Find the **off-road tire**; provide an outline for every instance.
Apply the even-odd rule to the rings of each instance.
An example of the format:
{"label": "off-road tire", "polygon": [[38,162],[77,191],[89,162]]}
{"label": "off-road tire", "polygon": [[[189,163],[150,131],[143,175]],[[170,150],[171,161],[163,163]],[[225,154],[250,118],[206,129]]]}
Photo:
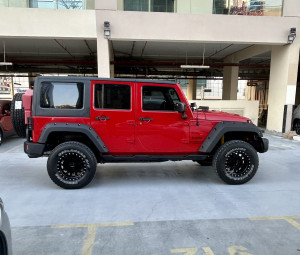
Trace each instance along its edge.
{"label": "off-road tire", "polygon": [[[11,104],[11,116],[13,127],[17,135],[24,138],[26,137],[26,133],[25,116],[24,108],[22,106],[22,93],[16,93],[14,97]],[[21,108],[20,106],[21,103]]]}
{"label": "off-road tire", "polygon": [[297,118],[294,122],[293,128],[294,130],[297,134],[298,135],[300,135],[300,120],[298,119]]}
{"label": "off-road tire", "polygon": [[47,169],[49,176],[54,183],[61,187],[65,189],[78,189],[83,187],[89,184],[92,180],[95,174],[97,165],[97,161],[95,156],[91,149],[82,143],[72,141],[63,143],[54,148],[49,157],[47,163]]}
{"label": "off-road tire", "polygon": [[219,176],[225,183],[234,185],[243,184],[247,182],[253,178],[257,171],[259,163],[259,159],[256,151],[253,146],[243,141],[237,140],[233,140],[225,143],[219,147],[214,156],[213,161],[213,165],[217,172]]}

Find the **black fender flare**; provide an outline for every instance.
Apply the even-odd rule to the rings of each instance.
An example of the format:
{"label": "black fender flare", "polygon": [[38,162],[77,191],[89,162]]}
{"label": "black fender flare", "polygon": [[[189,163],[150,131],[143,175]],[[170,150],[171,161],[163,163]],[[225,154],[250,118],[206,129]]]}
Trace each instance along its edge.
{"label": "black fender flare", "polygon": [[260,137],[262,137],[262,130],[252,123],[246,122],[223,121],[216,124],[207,137],[199,149],[199,152],[204,153],[211,153],[224,134],[228,133],[229,132],[249,132],[257,134]]}
{"label": "black fender flare", "polygon": [[108,150],[106,146],[102,140],[98,135],[93,128],[88,125],[84,124],[76,123],[50,123],[45,126],[40,137],[38,141],[38,143],[45,144],[50,134],[54,132],[64,132],[69,133],[67,132],[80,133],[85,134],[92,142],[98,150],[99,152],[104,153],[108,152]]}

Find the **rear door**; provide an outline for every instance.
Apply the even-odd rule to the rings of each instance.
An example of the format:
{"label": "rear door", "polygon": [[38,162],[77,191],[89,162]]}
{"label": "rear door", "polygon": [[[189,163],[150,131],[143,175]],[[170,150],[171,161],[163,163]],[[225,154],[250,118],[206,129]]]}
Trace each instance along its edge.
{"label": "rear door", "polygon": [[183,98],[180,98],[181,93],[175,85],[161,84],[137,83],[137,114],[136,143],[141,153],[145,153],[152,152],[152,154],[158,153],[163,154],[179,154],[190,151],[189,144],[189,116],[186,120],[182,119],[182,114],[174,110],[174,105],[178,102],[183,101]]}
{"label": "rear door", "polygon": [[119,152],[120,154],[134,151],[134,146],[135,138],[134,140],[135,124],[135,115],[133,103],[134,89],[134,84],[130,82],[104,81],[92,81],[91,116],[91,125],[105,144],[110,152]]}

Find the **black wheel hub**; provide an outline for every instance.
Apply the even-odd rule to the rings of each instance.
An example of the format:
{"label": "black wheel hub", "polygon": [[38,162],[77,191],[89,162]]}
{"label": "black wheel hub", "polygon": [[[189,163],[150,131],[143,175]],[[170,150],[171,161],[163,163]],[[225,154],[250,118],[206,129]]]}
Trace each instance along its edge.
{"label": "black wheel hub", "polygon": [[80,152],[81,151],[71,150],[66,150],[58,154],[57,168],[58,172],[57,172],[61,178],[67,181],[74,181],[78,182],[84,178],[87,172],[89,166],[88,161],[85,156],[85,155]]}
{"label": "black wheel hub", "polygon": [[225,169],[226,175],[227,175],[232,178],[239,178],[244,177],[249,174],[252,168],[251,169],[252,164],[250,159],[246,152],[242,150],[236,150],[227,155],[227,157],[225,163]]}

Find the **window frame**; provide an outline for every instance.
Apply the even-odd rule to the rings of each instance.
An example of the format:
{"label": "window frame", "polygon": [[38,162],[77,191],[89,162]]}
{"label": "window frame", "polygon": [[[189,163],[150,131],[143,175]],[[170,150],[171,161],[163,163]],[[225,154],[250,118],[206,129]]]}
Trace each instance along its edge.
{"label": "window frame", "polygon": [[[78,77],[71,78],[61,77],[37,77],[34,87],[33,100],[32,116],[58,117],[88,118],[90,117],[90,89],[91,87],[89,79]],[[83,96],[83,109],[68,109],[44,108],[40,107],[40,103],[41,85],[42,82],[69,83],[84,83]]]}

